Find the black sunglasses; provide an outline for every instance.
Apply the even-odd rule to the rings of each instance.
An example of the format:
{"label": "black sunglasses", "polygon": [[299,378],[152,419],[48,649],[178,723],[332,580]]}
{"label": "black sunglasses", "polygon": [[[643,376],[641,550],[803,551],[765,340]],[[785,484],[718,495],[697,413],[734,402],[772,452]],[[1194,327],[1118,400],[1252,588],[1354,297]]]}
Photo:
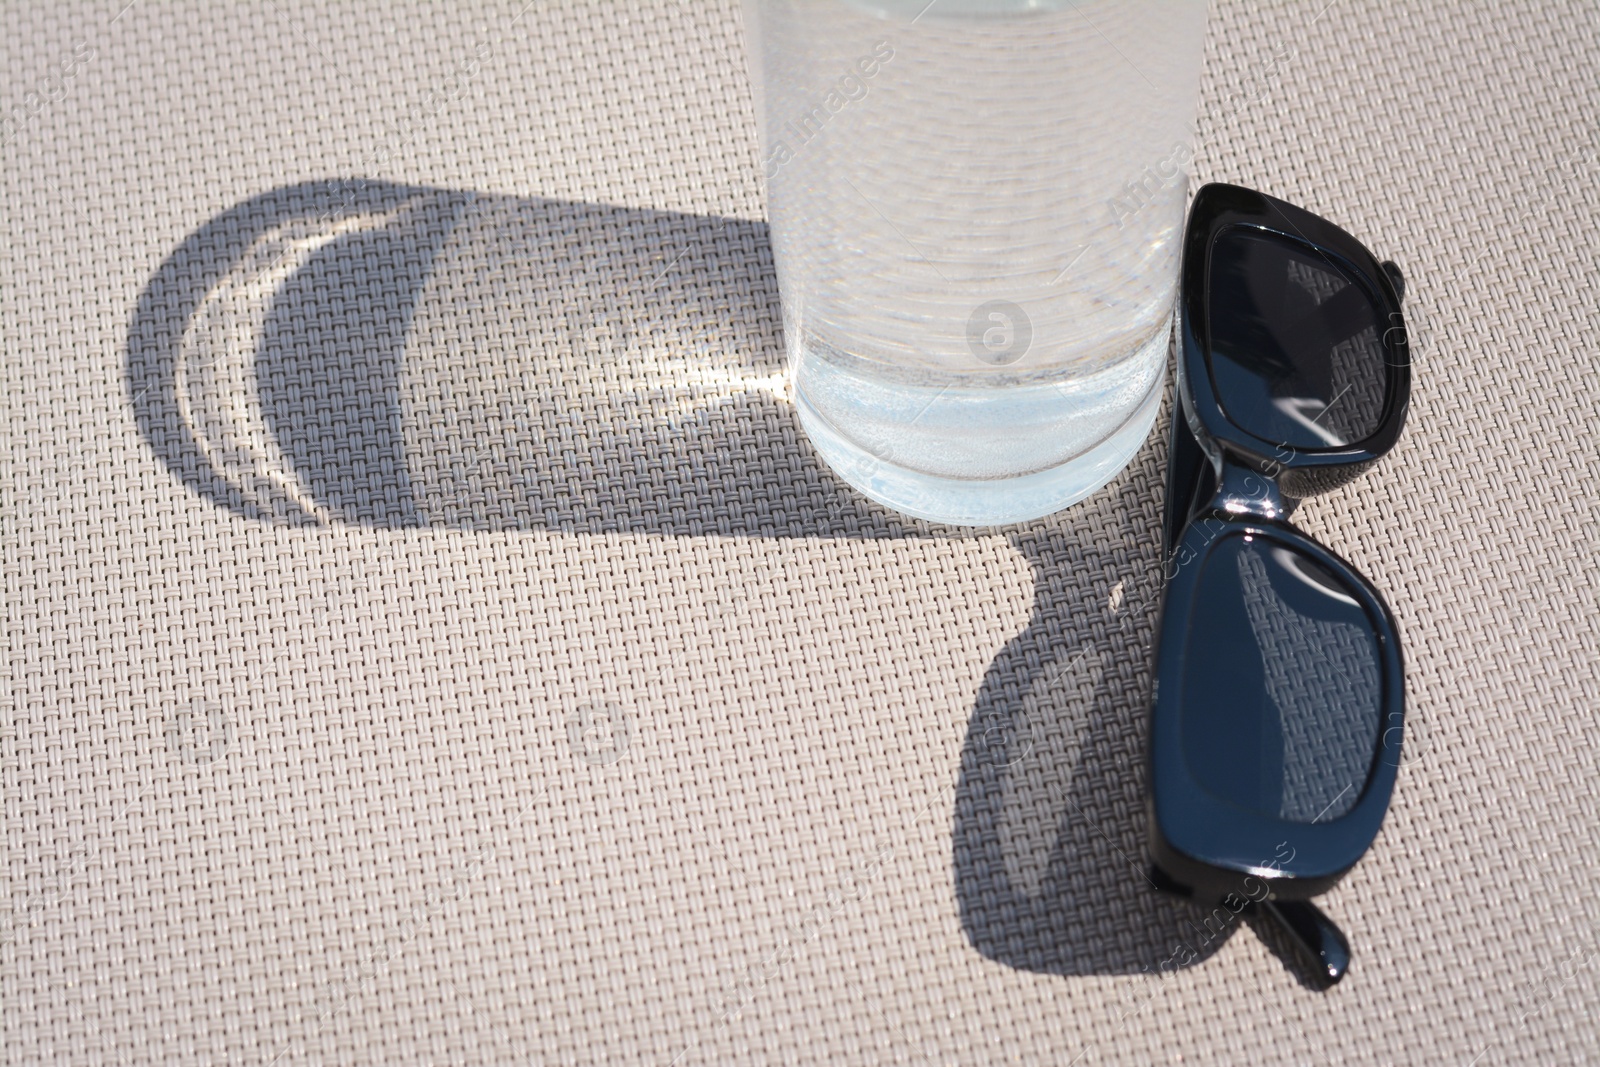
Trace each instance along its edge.
{"label": "black sunglasses", "polygon": [[1287,203],[1240,187],[1211,183],[1197,192],[1185,232],[1179,309],[1183,350],[1177,376],[1181,408],[1172,421],[1165,524],[1168,577],[1159,625],[1150,731],[1150,813],[1153,882],[1232,916],[1248,910],[1277,924],[1324,985],[1339,981],[1349,966],[1349,947],[1340,931],[1308,898],[1330,889],[1371,847],[1386,812],[1398,767],[1404,712],[1402,660],[1396,623],[1376,590],[1346,562],[1286,522],[1298,499],[1348,482],[1392,448],[1401,431],[1409,402],[1410,364],[1401,306],[1403,275],[1338,227]]}

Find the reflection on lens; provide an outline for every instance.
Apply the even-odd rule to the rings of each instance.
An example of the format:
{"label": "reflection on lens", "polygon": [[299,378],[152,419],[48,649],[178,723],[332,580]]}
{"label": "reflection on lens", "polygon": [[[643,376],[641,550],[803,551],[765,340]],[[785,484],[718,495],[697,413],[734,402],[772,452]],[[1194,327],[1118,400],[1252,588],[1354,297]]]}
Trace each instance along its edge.
{"label": "reflection on lens", "polygon": [[1340,817],[1356,804],[1370,771],[1379,735],[1381,692],[1379,653],[1371,623],[1353,591],[1343,581],[1311,559],[1268,538],[1240,534],[1219,541],[1205,559],[1189,621],[1183,681],[1182,749],[1192,774],[1205,790],[1247,809],[1295,822],[1314,823]]}
{"label": "reflection on lens", "polygon": [[1235,423],[1254,435],[1280,445],[1313,450],[1345,447],[1369,437],[1381,423],[1386,384],[1386,362],[1378,311],[1371,297],[1336,264],[1307,245],[1264,231],[1236,228],[1221,232],[1210,251],[1208,308],[1211,375],[1222,407]]}

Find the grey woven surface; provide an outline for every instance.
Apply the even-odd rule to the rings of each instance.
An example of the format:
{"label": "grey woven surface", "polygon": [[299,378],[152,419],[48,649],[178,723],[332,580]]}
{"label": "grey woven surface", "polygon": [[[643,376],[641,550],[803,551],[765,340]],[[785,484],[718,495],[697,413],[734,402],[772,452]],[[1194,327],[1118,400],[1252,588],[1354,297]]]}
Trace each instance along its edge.
{"label": "grey woven surface", "polygon": [[[1418,357],[1410,428],[1381,469],[1302,510],[1301,521],[1383,589],[1404,631],[1413,724],[1390,818],[1370,856],[1325,900],[1358,951],[1349,980],[1325,996],[1305,990],[1253,930],[1231,930],[1164,979],[1141,976],[1194,940],[1189,913],[1143,884],[1140,761],[1164,446],[1159,433],[1118,481],[1071,512],[1020,528],[960,533],[893,518],[820,470],[788,408],[738,19],[731,7],[682,3],[455,9],[443,5],[185,6],[144,3],[9,8],[0,24],[0,105],[22,107],[0,154],[5,628],[0,1056],[6,1063],[951,1062],[1579,1062],[1600,1050],[1597,880],[1596,375],[1600,17],[1592,6],[1222,2],[1211,23],[1195,177],[1247,183],[1327,215],[1406,267]],[[251,320],[251,254],[299,264],[274,316]]]}

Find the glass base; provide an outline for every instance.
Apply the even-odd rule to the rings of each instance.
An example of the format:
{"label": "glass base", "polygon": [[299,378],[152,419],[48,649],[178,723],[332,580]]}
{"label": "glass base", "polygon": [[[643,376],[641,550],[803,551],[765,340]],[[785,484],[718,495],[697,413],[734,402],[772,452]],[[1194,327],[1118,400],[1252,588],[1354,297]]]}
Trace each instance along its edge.
{"label": "glass base", "polygon": [[1034,520],[1064,509],[1103,487],[1127,465],[1146,439],[1158,414],[1165,376],[1157,374],[1149,392],[1121,426],[1095,446],[1056,467],[1017,477],[975,480],[945,478],[905,468],[868,451],[835,431],[826,418],[807,403],[804,393],[797,390],[796,407],[803,429],[826,463],[851,486],[878,503],[908,515],[945,524],[971,526],[1000,525]]}

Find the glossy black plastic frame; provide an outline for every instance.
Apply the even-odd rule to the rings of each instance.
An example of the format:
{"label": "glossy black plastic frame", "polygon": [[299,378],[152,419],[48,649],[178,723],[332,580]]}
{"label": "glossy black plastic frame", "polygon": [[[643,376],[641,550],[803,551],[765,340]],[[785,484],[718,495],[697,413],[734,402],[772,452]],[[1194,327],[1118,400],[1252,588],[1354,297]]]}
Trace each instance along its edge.
{"label": "glossy black plastic frame", "polygon": [[[1229,893],[1286,900],[1303,900],[1328,890],[1359,861],[1376,837],[1387,809],[1398,768],[1404,713],[1403,665],[1397,629],[1381,596],[1350,564],[1285,522],[1208,506],[1188,524],[1177,549],[1161,617],[1150,737],[1152,858],[1165,875],[1203,898],[1219,899]],[[1213,796],[1193,778],[1185,758],[1181,733],[1186,702],[1228,699],[1225,695],[1184,692],[1185,640],[1196,604],[1196,589],[1210,551],[1233,536],[1248,536],[1278,543],[1308,558],[1342,580],[1355,596],[1376,638],[1379,664],[1380,730],[1362,792],[1352,808],[1327,822],[1295,822],[1250,811]],[[1250,891],[1246,877],[1265,882],[1266,890]]]}
{"label": "glossy black plastic frame", "polygon": [[[1337,929],[1310,904],[1293,904],[1328,890],[1360,860],[1377,836],[1395,784],[1404,724],[1404,676],[1398,629],[1379,592],[1347,562],[1288,523],[1299,497],[1344,483],[1381,457],[1399,438],[1410,401],[1410,362],[1401,307],[1404,279],[1393,263],[1380,262],[1347,232],[1290,204],[1237,186],[1207,185],[1195,197],[1185,238],[1179,303],[1183,354],[1177,371],[1180,409],[1173,417],[1165,525],[1168,577],[1157,636],[1150,728],[1149,797],[1153,874],[1166,889],[1208,901],[1242,901],[1268,912],[1317,967],[1324,983],[1338,981],[1348,964],[1349,949]],[[1242,808],[1207,792],[1190,772],[1183,749],[1182,728],[1186,702],[1228,699],[1225,694],[1184,692],[1186,643],[1201,577],[1211,551],[1236,535],[1269,539],[1311,560],[1345,583],[1365,615],[1376,643],[1379,663],[1379,733],[1361,794],[1352,808],[1327,821],[1295,822]],[[1349,446],[1294,450],[1248,432],[1233,422],[1220,403],[1210,374],[1210,257],[1217,237],[1236,226],[1279,234],[1321,257],[1365,291],[1385,329],[1385,402],[1379,422],[1367,437]]]}
{"label": "glossy black plastic frame", "polygon": [[[1411,361],[1401,306],[1400,272],[1382,263],[1363,245],[1340,227],[1286,202],[1236,185],[1209,184],[1196,193],[1185,232],[1181,271],[1179,315],[1182,352],[1178,367],[1178,387],[1193,433],[1203,442],[1213,442],[1235,460],[1257,471],[1281,476],[1284,494],[1298,499],[1352,480],[1395,445],[1409,405]],[[1385,408],[1374,431],[1362,440],[1343,447],[1293,449],[1246,431],[1231,420],[1219,400],[1210,367],[1211,253],[1219,235],[1238,227],[1287,238],[1319,256],[1365,291],[1386,327],[1382,337],[1386,365]]]}

